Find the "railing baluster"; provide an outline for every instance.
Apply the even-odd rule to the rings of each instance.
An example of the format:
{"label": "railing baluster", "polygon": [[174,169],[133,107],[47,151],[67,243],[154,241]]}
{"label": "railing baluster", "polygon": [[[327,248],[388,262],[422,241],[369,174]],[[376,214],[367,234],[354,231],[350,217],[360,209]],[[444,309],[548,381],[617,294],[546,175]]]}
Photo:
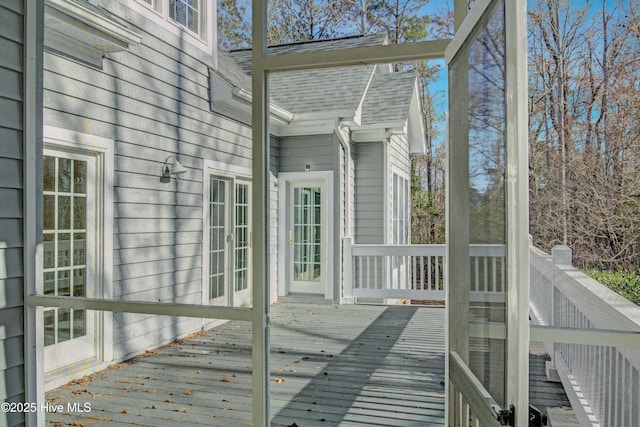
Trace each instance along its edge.
{"label": "railing baluster", "polygon": [[506,290],[505,282],[506,278],[505,263],[505,258],[502,258],[501,263],[501,285],[500,292],[505,292]]}
{"label": "railing baluster", "polygon": [[498,258],[496,257],[492,257],[492,264],[491,262],[492,268],[492,274],[491,287],[490,291],[493,292],[497,292],[497,275],[496,277],[497,270],[497,266]]}
{"label": "railing baluster", "polygon": [[[438,289],[434,287],[432,288],[431,285],[431,264],[433,257],[429,256],[427,258],[427,285],[429,289],[430,289]],[[437,259],[436,257],[436,261],[437,263]],[[424,277],[423,275],[423,279],[424,281]],[[424,275],[424,270],[423,273]]]}
{"label": "railing baluster", "polygon": [[479,291],[480,290],[479,281],[480,281],[479,276],[479,256],[478,258],[477,256],[473,258],[474,262],[475,270],[475,285],[474,289],[475,291]]}
{"label": "railing baluster", "polygon": [[378,287],[378,278],[379,274],[378,267],[378,256],[375,256],[374,259],[374,285],[373,289],[377,289]]}
{"label": "railing baluster", "polygon": [[483,282],[482,289],[485,293],[489,291],[489,285],[488,258],[490,257],[485,256],[483,258],[482,256],[483,262],[483,274],[484,278]]}

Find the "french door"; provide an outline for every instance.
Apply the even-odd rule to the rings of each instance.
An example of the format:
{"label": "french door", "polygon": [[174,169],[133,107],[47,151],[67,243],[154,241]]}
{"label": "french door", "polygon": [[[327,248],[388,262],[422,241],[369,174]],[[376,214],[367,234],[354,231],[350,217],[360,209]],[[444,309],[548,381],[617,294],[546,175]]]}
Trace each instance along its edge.
{"label": "french door", "polygon": [[[449,426],[483,425],[528,425],[528,331],[529,263],[527,178],[526,0],[486,0],[475,2],[446,52],[449,74],[450,118],[448,164],[448,238],[449,384]],[[486,257],[490,257],[489,248],[499,248],[501,268],[488,268],[480,259],[483,247],[487,248]],[[500,288],[485,292],[472,291],[479,278],[502,284]]]}
{"label": "french door", "polygon": [[222,175],[210,174],[207,181],[208,186],[206,210],[206,235],[208,262],[206,262],[205,293],[210,304],[230,306],[245,306],[251,303],[250,279],[251,236],[250,209],[251,186],[250,181]]}
{"label": "french door", "polygon": [[326,182],[321,180],[313,180],[309,181],[291,181],[289,191],[289,225],[288,230],[290,291],[294,293],[325,294],[326,274],[325,268],[326,262],[326,256],[325,252],[326,240],[325,235],[326,231]]}
{"label": "french door", "polygon": [[[81,154],[45,149],[43,163],[43,248],[42,269],[44,294],[53,296],[96,297],[98,284],[96,267],[97,251],[96,225],[97,221],[97,211],[96,158]],[[93,311],[69,308],[43,308],[45,370],[49,372],[96,356],[96,317]]]}
{"label": "french door", "polygon": [[331,171],[311,171],[309,172],[280,172],[278,187],[279,191],[278,244],[280,256],[278,266],[278,294],[282,297],[292,293],[312,295],[332,299],[333,295],[330,269],[333,264],[332,253],[327,243],[333,226],[332,213],[329,204],[330,197],[327,190],[332,188],[333,178]]}

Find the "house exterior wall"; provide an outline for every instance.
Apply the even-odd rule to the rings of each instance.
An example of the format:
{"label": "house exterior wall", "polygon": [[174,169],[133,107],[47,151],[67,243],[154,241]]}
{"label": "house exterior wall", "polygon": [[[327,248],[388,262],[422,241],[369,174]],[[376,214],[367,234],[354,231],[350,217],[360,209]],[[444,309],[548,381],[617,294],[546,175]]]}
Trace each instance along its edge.
{"label": "house exterior wall", "polygon": [[386,163],[384,159],[385,152],[383,142],[378,141],[374,142],[358,142],[355,170],[355,244],[379,244],[384,243],[384,217],[385,196],[384,171]]}
{"label": "house exterior wall", "polygon": [[[115,299],[139,300],[202,304],[202,220],[203,160],[207,159],[247,168],[251,167],[251,132],[248,127],[210,112],[208,68],[212,57],[159,28],[145,17],[125,8],[114,8],[142,37],[142,43],[129,51],[110,54],[104,59],[102,71],[51,53],[45,53],[44,124],[112,139],[114,143],[114,230],[113,249],[113,270],[112,294]],[[158,316],[115,313],[113,317],[113,359],[120,360],[200,328],[203,323],[197,319],[178,319]],[[159,182],[163,161],[172,154],[189,170],[179,180],[164,184]]]}
{"label": "house exterior wall", "polygon": [[278,208],[279,204],[278,177],[277,177],[280,164],[280,140],[272,135],[270,144],[271,154],[270,161],[271,166],[270,183],[270,256],[269,264],[270,266],[270,281],[271,285],[270,292],[270,302],[273,303],[277,301],[278,261],[278,232],[279,212]]}
{"label": "house exterior wall", "polygon": [[280,157],[279,172],[296,172],[305,171],[305,166],[309,165],[311,171],[331,171],[335,170],[335,152],[338,142],[335,135],[314,135],[310,136],[306,136],[286,137],[280,138]]}
{"label": "house exterior wall", "polygon": [[[393,243],[393,196],[394,192],[393,185],[393,174],[396,173],[403,179],[407,180],[410,186],[411,161],[410,156],[410,149],[408,139],[406,135],[392,135],[389,144],[389,169],[387,173],[388,178],[387,183],[387,194],[390,195],[387,206],[388,212],[386,216],[387,234],[388,242]],[[410,220],[406,225],[409,229],[409,237],[410,235]],[[410,194],[405,197],[411,198]]]}
{"label": "house exterior wall", "polygon": [[[336,134],[328,134],[324,135],[315,135],[288,137],[279,138],[279,161],[278,170],[283,173],[294,172],[304,172],[309,165],[309,171],[328,171],[333,173],[333,187],[328,189],[328,207],[330,214],[333,218],[333,226],[329,233],[331,258],[334,265],[342,259],[342,249],[340,244],[332,242],[340,242],[345,232],[345,205],[344,170],[345,154]],[[332,277],[331,281],[333,300],[338,302],[341,294],[340,289],[342,277],[340,268],[335,268],[331,270]]]}
{"label": "house exterior wall", "polygon": [[390,139],[389,151],[390,159],[390,166],[398,169],[409,175],[411,166],[409,145],[408,138],[404,135],[393,135]]}
{"label": "house exterior wall", "polygon": [[[24,59],[24,30],[25,26],[24,3],[19,0],[0,3],[0,95],[0,201],[0,285],[0,375],[0,400],[10,402],[23,402],[25,389],[24,376],[24,312],[22,307],[24,295],[24,219],[23,204],[24,188],[23,171],[25,167],[23,139],[24,123],[23,117],[24,95],[23,87]],[[23,414],[3,412],[0,416],[0,425],[20,425],[24,419]]]}

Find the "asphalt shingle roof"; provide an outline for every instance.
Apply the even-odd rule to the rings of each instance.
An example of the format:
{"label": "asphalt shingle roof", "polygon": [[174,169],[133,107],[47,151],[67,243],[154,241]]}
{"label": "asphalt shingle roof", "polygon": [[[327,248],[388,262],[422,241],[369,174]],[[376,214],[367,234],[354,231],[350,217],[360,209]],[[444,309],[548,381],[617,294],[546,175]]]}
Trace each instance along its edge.
{"label": "asphalt shingle roof", "polygon": [[406,71],[387,74],[376,73],[373,78],[363,104],[362,113],[362,124],[370,124],[378,122],[392,122],[403,121],[407,119],[410,107],[411,100],[414,90],[416,79],[416,75],[415,71]]}
{"label": "asphalt shingle roof", "polygon": [[[354,112],[366,96],[363,103],[362,124],[406,120],[408,114],[416,76],[414,72],[387,73],[375,72],[375,66],[371,65],[356,66],[274,73],[270,75],[269,84],[272,102],[294,114],[317,113],[325,111],[345,110]],[[331,50],[356,47],[382,45],[387,43],[386,33],[377,33],[368,35],[328,40],[297,43],[269,47],[268,54],[273,55]],[[250,90],[251,50],[237,50],[229,52],[219,52],[218,65],[220,74],[236,86]]]}
{"label": "asphalt shingle roof", "polygon": [[220,50],[218,52],[218,66],[217,70],[218,74],[228,81],[234,86],[249,90],[251,89],[251,78],[228,53]]}

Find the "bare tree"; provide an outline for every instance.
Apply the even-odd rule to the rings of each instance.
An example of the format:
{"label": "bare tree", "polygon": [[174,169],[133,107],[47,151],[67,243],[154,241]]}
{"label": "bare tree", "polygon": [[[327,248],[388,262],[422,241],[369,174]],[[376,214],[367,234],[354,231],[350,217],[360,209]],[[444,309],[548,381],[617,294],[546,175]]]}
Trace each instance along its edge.
{"label": "bare tree", "polygon": [[530,181],[531,231],[537,244],[548,248],[559,243],[569,244],[573,248],[576,260],[584,265],[608,268],[635,268],[640,260],[640,212],[638,198],[640,155],[640,128],[638,119],[639,75],[639,37],[638,2],[586,2],[580,5],[561,0],[539,0],[530,13]]}

